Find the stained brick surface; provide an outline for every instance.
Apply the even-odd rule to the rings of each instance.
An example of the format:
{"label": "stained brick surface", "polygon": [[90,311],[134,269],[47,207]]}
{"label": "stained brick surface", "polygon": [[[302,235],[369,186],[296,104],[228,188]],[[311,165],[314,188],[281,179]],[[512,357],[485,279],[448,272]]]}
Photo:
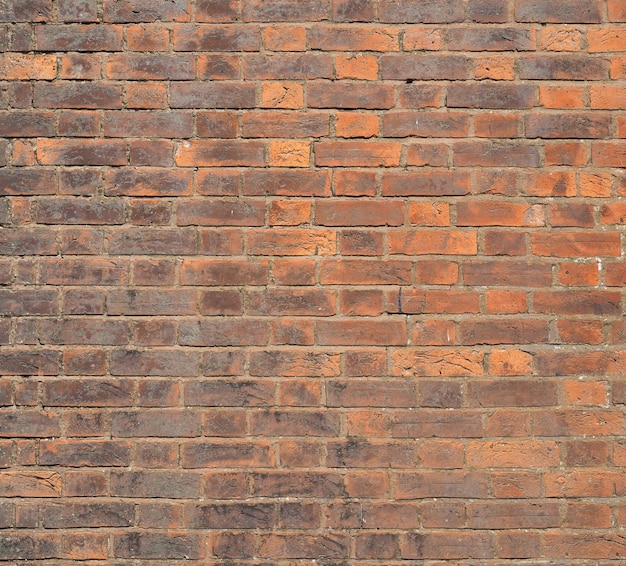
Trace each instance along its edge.
{"label": "stained brick surface", "polygon": [[616,0],[0,0],[0,562],[51,565],[91,564],[276,566],[343,565],[605,565],[625,563],[626,423],[625,235],[626,199],[626,1]]}

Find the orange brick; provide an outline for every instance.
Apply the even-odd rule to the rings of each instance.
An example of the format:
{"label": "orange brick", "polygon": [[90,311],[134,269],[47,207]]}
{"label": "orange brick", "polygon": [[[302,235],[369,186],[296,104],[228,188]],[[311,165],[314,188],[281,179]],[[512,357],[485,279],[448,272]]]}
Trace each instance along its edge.
{"label": "orange brick", "polygon": [[126,34],[127,44],[130,50],[139,51],[164,51],[168,50],[169,44],[169,30],[165,28],[152,25],[137,25],[126,28]]}
{"label": "orange brick", "polygon": [[[522,291],[494,290],[490,290],[486,292],[486,312],[493,314],[514,314],[527,312],[528,308],[528,298],[526,293]],[[493,361],[493,353],[492,358]]]}
{"label": "orange brick", "polygon": [[622,79],[626,78],[626,56],[615,56],[611,58],[610,67],[610,77],[613,79]]}
{"label": "orange brick", "polygon": [[379,134],[379,118],[377,115],[352,112],[344,112],[336,114],[336,134],[338,137],[351,138],[361,137],[368,138]]}
{"label": "orange brick", "polygon": [[626,35],[624,32],[624,26],[614,25],[615,26],[597,27],[591,27],[587,32],[588,50],[590,53],[605,52],[615,52],[626,51]]}
{"label": "orange brick", "polygon": [[540,45],[541,48],[549,51],[580,51],[581,49],[583,35],[581,31],[571,26],[546,26],[541,28]]}
{"label": "orange brick", "polygon": [[439,29],[434,29],[430,27],[420,28],[414,27],[416,28],[410,28],[405,32],[403,40],[403,46],[405,51],[438,50],[442,49],[444,44],[444,38],[443,31]]}
{"label": "orange brick", "polygon": [[563,382],[563,391],[565,403],[569,405],[594,405],[605,406],[608,401],[608,383],[603,381],[567,380]]}
{"label": "orange brick", "polygon": [[270,166],[283,167],[308,167],[310,162],[310,143],[303,141],[271,141],[269,145],[269,162]]}
{"label": "orange brick", "polygon": [[263,28],[263,41],[266,49],[273,51],[304,51],[306,48],[306,29],[298,26],[284,25],[274,25]]}
{"label": "orange brick", "polygon": [[450,206],[446,203],[431,203],[411,202],[409,205],[409,220],[411,224],[429,226],[450,226]]}
{"label": "orange brick", "polygon": [[279,225],[294,226],[309,223],[311,219],[311,201],[289,200],[277,200],[271,202],[269,213],[269,221],[270,225]]}
{"label": "orange brick", "polygon": [[372,55],[360,54],[352,53],[354,54],[341,54],[336,56],[336,71],[338,79],[351,79],[374,80],[378,79],[378,58]]}
{"label": "orange brick", "polygon": [[474,59],[474,78],[481,80],[487,79],[500,80],[513,80],[515,75],[514,67],[515,61],[512,57],[496,55],[479,56]]}
{"label": "orange brick", "polygon": [[55,78],[57,74],[57,59],[55,55],[36,54],[36,55],[12,53],[0,54],[0,75],[5,80],[28,80],[33,79],[46,80],[50,80]]}
{"label": "orange brick", "polygon": [[557,87],[550,86],[546,87],[540,87],[540,104],[548,108],[562,108],[569,109],[584,108],[585,104],[584,100],[586,92],[585,87]]}
{"label": "orange brick", "polygon": [[579,178],[580,190],[581,196],[590,197],[609,197],[611,194],[613,182],[613,177],[607,173],[581,173]]}
{"label": "orange brick", "polygon": [[273,83],[269,82],[262,85],[262,96],[261,107],[266,108],[278,108],[297,109],[302,107],[304,98],[303,89],[302,84],[285,82]]}
{"label": "orange brick", "polygon": [[591,108],[602,109],[614,109],[618,110],[626,107],[626,87],[622,86],[602,85],[592,85],[590,88],[590,98]]}
{"label": "orange brick", "polygon": [[514,376],[517,375],[527,375],[532,373],[532,362],[533,358],[531,354],[520,350],[511,349],[509,350],[495,350],[491,352],[489,364],[489,371],[490,375]]}

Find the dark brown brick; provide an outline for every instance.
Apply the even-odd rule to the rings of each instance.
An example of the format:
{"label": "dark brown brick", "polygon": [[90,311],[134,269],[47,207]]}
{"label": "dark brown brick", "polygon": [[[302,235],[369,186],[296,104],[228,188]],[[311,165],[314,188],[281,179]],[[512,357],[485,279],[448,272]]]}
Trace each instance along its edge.
{"label": "dark brown brick", "polygon": [[602,20],[602,3],[598,0],[573,0],[566,5],[562,5],[558,0],[515,0],[515,16],[517,21],[524,22],[569,23],[600,23]]}

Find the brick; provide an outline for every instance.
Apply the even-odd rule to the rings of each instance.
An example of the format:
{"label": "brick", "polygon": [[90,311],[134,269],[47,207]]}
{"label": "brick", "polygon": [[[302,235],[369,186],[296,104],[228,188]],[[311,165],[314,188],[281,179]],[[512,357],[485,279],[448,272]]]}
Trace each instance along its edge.
{"label": "brick", "polygon": [[297,256],[320,255],[333,255],[336,250],[336,233],[331,230],[311,230],[296,228],[284,228],[279,230],[263,229],[256,229],[248,233],[248,250],[251,255],[260,255],[281,256],[286,255]]}
{"label": "brick", "polygon": [[382,185],[382,195],[387,196],[459,196],[469,193],[470,187],[470,179],[467,173],[455,171],[440,171],[412,172],[391,172],[383,174]]}
{"label": "brick", "polygon": [[328,141],[314,143],[315,165],[323,167],[363,167],[398,166],[400,163],[401,145],[395,142],[371,141],[339,141],[335,142]]}
{"label": "brick", "polygon": [[552,281],[551,266],[543,263],[513,260],[505,262],[487,261],[480,260],[463,264],[463,274],[464,282],[468,285],[513,286],[523,287],[550,286]]}
{"label": "brick", "polygon": [[472,166],[495,167],[511,166],[524,167],[540,167],[540,154],[537,146],[481,141],[472,142],[467,141],[453,143],[453,165],[458,166]]}
{"label": "brick", "polygon": [[156,533],[138,533],[133,533],[114,535],[113,542],[113,551],[115,556],[121,558],[168,559],[200,559],[204,557],[204,548],[200,543],[201,539],[200,535],[171,533],[164,534]]}
{"label": "brick", "polygon": [[517,21],[526,22],[582,23],[599,23],[602,19],[602,9],[601,2],[594,0],[588,2],[580,0],[574,0],[564,7],[556,0],[516,0],[515,5],[515,16]]}
{"label": "brick", "polygon": [[137,228],[135,229],[121,229],[114,234],[109,243],[109,252],[114,254],[127,255],[134,254],[181,255],[196,254],[196,243],[195,232],[191,229],[172,230],[172,229],[153,230],[149,228]]}
{"label": "brick", "polygon": [[482,422],[478,412],[458,411],[454,413],[438,410],[423,410],[415,413],[396,412],[391,424],[391,436],[395,438],[411,438],[417,435],[427,438],[432,437],[471,438],[482,437],[483,431]]}
{"label": "brick", "polygon": [[218,407],[261,406],[269,404],[274,396],[274,387],[271,383],[260,381],[245,381],[235,380],[231,381],[221,380],[213,380],[211,381],[196,381],[188,384],[185,389],[185,398],[187,403],[193,405],[204,405]]}
{"label": "brick", "polygon": [[113,109],[122,107],[122,92],[119,86],[104,82],[91,82],[60,81],[48,83],[39,82],[34,85],[34,107],[41,108]]}
{"label": "brick", "polygon": [[130,462],[130,444],[124,441],[91,440],[45,440],[40,443],[39,461],[41,465],[55,465],[75,467],[118,467],[128,466]]}
{"label": "brick", "polygon": [[214,82],[176,82],[170,86],[170,103],[172,108],[253,108],[255,104],[255,92],[253,84],[227,81]]}
{"label": "brick", "polygon": [[621,361],[621,354],[618,352],[592,352],[586,355],[582,355],[574,352],[555,352],[539,351],[535,358],[535,365],[538,373],[545,375],[579,375],[585,373],[595,375],[599,374],[614,375]]}
{"label": "brick", "polygon": [[427,0],[423,2],[407,4],[396,0],[380,0],[378,8],[379,10],[378,14],[381,21],[395,23],[452,23],[464,20],[464,11],[462,6],[451,0],[436,1],[432,0]]}
{"label": "brick", "polygon": [[107,172],[105,179],[105,196],[181,196],[192,195],[192,174],[186,171],[178,171],[156,168],[121,168]]}
{"label": "brick", "polygon": [[470,108],[522,109],[533,107],[535,102],[535,88],[530,85],[515,85],[468,83],[454,83],[448,88],[447,107]]}
{"label": "brick", "polygon": [[405,376],[413,375],[418,376],[426,376],[433,375],[450,377],[480,375],[484,373],[483,363],[484,355],[480,352],[463,349],[438,351],[434,350],[410,350],[395,350],[392,354],[392,375]]}
{"label": "brick", "polygon": [[50,112],[40,112],[2,111],[0,114],[0,134],[4,137],[52,137],[54,132],[53,114]]}
{"label": "brick", "polygon": [[626,10],[622,3],[617,0],[608,0],[608,4],[607,6],[609,21],[616,22],[622,22],[626,21]]}
{"label": "brick", "polygon": [[3,5],[0,14],[0,21],[5,22],[45,22],[50,20],[52,16],[52,4],[51,0],[29,0],[19,5],[9,4]]}
{"label": "brick", "polygon": [[265,162],[265,147],[262,142],[242,140],[233,141],[217,140],[193,140],[189,142],[184,142],[178,148],[175,154],[175,161],[178,166],[187,167],[193,167],[202,166],[206,167],[251,166],[263,166]]}
{"label": "brick", "polygon": [[223,201],[217,200],[190,200],[179,206],[177,210],[177,223],[181,226],[195,225],[212,226],[262,226],[265,222],[265,210],[264,203],[256,200]]}
{"label": "brick", "polygon": [[297,25],[271,25],[263,28],[262,33],[263,37],[263,41],[265,48],[271,51],[306,51],[306,37],[307,33],[305,28]]}
{"label": "brick", "polygon": [[196,376],[199,371],[199,360],[197,354],[183,351],[168,351],[158,350],[150,351],[128,350],[116,350],[111,354],[110,369],[112,375],[121,376],[144,375],[155,376]]}
{"label": "brick", "polygon": [[389,54],[381,56],[380,62],[383,80],[461,80],[470,78],[467,58],[459,55],[413,55],[409,56]]}
{"label": "brick", "polygon": [[190,17],[190,10],[188,0],[175,0],[165,5],[153,0],[131,0],[128,2],[119,2],[119,0],[105,0],[104,5],[104,21],[117,22],[143,22],[166,21],[182,22],[189,21]]}
{"label": "brick", "polygon": [[489,467],[504,468],[522,468],[558,465],[559,457],[557,443],[552,441],[509,440],[502,442],[471,441],[467,447],[467,461],[471,466],[479,468]]}
{"label": "brick", "polygon": [[441,87],[434,85],[406,84],[399,87],[399,101],[401,106],[407,108],[415,108],[436,107],[440,107]]}
{"label": "brick", "polygon": [[609,136],[609,116],[581,114],[571,115],[555,114],[549,116],[535,114],[526,117],[526,137],[553,138],[605,138]]}
{"label": "brick", "polygon": [[550,80],[602,80],[607,78],[608,70],[607,60],[586,58],[577,55],[560,55],[548,55],[526,56],[519,58],[519,79]]}
{"label": "brick", "polygon": [[448,49],[455,51],[520,51],[535,50],[535,32],[531,28],[511,27],[466,27],[464,28],[450,28],[446,34],[446,42]]}
{"label": "brick", "polygon": [[267,325],[262,321],[244,319],[246,320],[231,320],[182,322],[179,328],[179,344],[187,346],[221,346],[264,345],[267,341]]}
{"label": "brick", "polygon": [[558,504],[554,502],[537,503],[513,502],[509,503],[470,503],[468,510],[469,526],[478,529],[524,528],[528,527],[543,528],[558,527],[560,523],[560,516]]}
{"label": "brick", "polygon": [[37,157],[42,164],[53,165],[123,165],[127,164],[126,149],[126,143],[122,141],[55,139],[41,139],[37,141]]}
{"label": "brick", "polygon": [[509,204],[509,203],[494,201],[472,202],[463,202],[458,204],[456,209],[457,213],[457,226],[541,226],[545,224],[545,214],[543,208],[539,205]]}
{"label": "brick", "polygon": [[383,84],[373,84],[367,83],[360,85],[356,90],[352,83],[338,82],[325,82],[317,81],[309,84],[307,91],[307,103],[309,107],[314,108],[370,109],[390,109],[393,105],[393,91],[391,86]]}
{"label": "brick", "polygon": [[400,230],[389,233],[388,238],[389,249],[391,254],[414,255],[441,254],[462,255],[473,255],[477,254],[476,234],[469,232],[445,230],[434,230],[407,231]]}
{"label": "brick", "polygon": [[243,76],[247,79],[275,80],[277,78],[283,80],[324,79],[332,79],[334,75],[333,55],[327,53],[322,54],[307,52],[309,53],[285,53],[256,55],[252,54],[248,55],[244,58]]}
{"label": "brick", "polygon": [[439,113],[435,112],[395,112],[384,114],[382,124],[382,133],[388,137],[450,137],[455,138],[467,136],[469,131],[469,119],[468,115],[452,112]]}
{"label": "brick", "polygon": [[620,252],[620,241],[618,235],[613,233],[586,234],[578,232],[540,233],[534,233],[531,239],[533,253],[540,256],[575,257],[619,256]]}
{"label": "brick", "polygon": [[445,498],[469,497],[482,498],[487,495],[487,478],[485,474],[479,472],[440,471],[410,472],[399,472],[396,476],[397,485],[396,492],[397,498],[401,500],[415,500],[432,497]]}
{"label": "brick", "polygon": [[122,51],[122,27],[99,24],[91,24],[89,25],[53,25],[36,27],[35,36],[36,47],[38,51],[66,51],[89,52]]}
{"label": "brick", "polygon": [[356,21],[370,21],[374,19],[375,9],[375,3],[371,0],[333,0],[332,5],[332,13],[334,21],[347,21],[351,22]]}
{"label": "brick", "polygon": [[541,30],[540,45],[545,49],[551,51],[570,51],[575,52],[581,49],[583,35],[578,29],[556,25],[554,26],[546,26]]}
{"label": "brick", "polygon": [[378,61],[376,56],[363,54],[339,54],[336,58],[336,73],[338,79],[351,79],[374,80],[378,79]]}
{"label": "brick", "polygon": [[619,142],[597,142],[592,145],[592,160],[595,165],[602,167],[622,167],[626,156],[626,145],[622,144]]}
{"label": "brick", "polygon": [[258,261],[206,259],[186,259],[182,264],[180,270],[180,280],[182,285],[205,285],[209,284],[218,285],[263,285],[267,283],[267,261]]}
{"label": "brick", "polygon": [[127,503],[113,502],[115,503],[55,503],[47,504],[41,507],[42,525],[46,528],[109,527],[126,527],[132,525],[134,518],[134,507]]}
{"label": "brick", "polygon": [[265,351],[252,351],[250,355],[250,375],[264,377],[262,376],[278,375],[286,377],[304,377],[318,375],[326,377],[330,377],[339,375],[340,358],[338,354],[322,352],[301,353],[296,351],[269,350]]}
{"label": "brick", "polygon": [[301,138],[314,137],[318,138],[327,135],[329,131],[329,123],[328,116],[321,113],[309,112],[303,115],[284,112],[253,112],[244,115],[242,124],[244,137],[260,138],[273,137],[283,137]]}
{"label": "brick", "polygon": [[399,42],[398,31],[392,28],[378,28],[350,26],[324,26],[316,25],[309,30],[309,47],[314,50],[331,51],[378,51],[382,52],[393,51],[399,51]]}
{"label": "brick", "polygon": [[180,138],[191,137],[193,129],[192,117],[189,113],[177,112],[105,112],[104,117],[104,135],[108,137],[163,137]]}
{"label": "brick", "polygon": [[268,443],[264,442],[253,443],[249,442],[238,442],[220,443],[204,441],[200,443],[189,442],[181,444],[181,459],[183,468],[214,468],[227,467],[231,468],[244,467],[255,467],[260,468],[273,466],[273,457]]}
{"label": "brick", "polygon": [[214,25],[196,25],[192,26],[179,26],[173,29],[173,47],[175,51],[252,51],[260,51],[260,30],[255,26],[244,26],[230,25],[226,26]]}
{"label": "brick", "polygon": [[57,64],[56,57],[52,55],[34,54],[36,55],[11,53],[0,54],[0,72],[6,80],[28,80],[32,79],[45,80],[50,80],[55,78],[57,74]]}
{"label": "brick", "polygon": [[4,229],[0,234],[0,252],[4,255],[56,255],[57,246],[54,235],[47,228],[37,228],[33,229],[27,228]]}
{"label": "brick", "polygon": [[105,73],[107,77],[112,79],[135,80],[190,80],[195,78],[196,74],[195,60],[190,55],[145,54],[125,53],[123,54],[113,54],[108,56],[105,66]]}

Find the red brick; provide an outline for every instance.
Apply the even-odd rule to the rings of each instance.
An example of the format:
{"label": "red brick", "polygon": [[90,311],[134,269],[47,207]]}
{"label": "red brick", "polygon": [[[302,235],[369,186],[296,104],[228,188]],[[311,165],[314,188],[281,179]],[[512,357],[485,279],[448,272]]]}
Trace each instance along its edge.
{"label": "red brick", "polygon": [[419,112],[394,112],[386,113],[383,117],[382,134],[388,137],[451,137],[458,138],[467,137],[470,123],[468,115],[455,112]]}

